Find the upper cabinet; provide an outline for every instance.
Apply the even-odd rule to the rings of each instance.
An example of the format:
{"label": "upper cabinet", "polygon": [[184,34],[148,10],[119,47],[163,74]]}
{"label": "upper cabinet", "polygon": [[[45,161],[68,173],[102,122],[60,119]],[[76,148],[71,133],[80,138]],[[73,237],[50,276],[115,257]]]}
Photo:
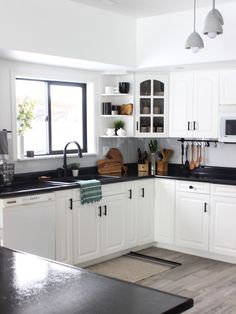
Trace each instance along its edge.
{"label": "upper cabinet", "polygon": [[169,135],[170,137],[201,138],[218,138],[218,111],[219,103],[218,99],[219,81],[219,74],[215,71],[199,71],[197,72],[188,72],[172,73],[170,77],[170,120]]}
{"label": "upper cabinet", "polygon": [[113,137],[119,138],[118,134],[113,134],[113,131],[107,131],[107,129],[113,129],[116,127],[114,125],[116,121],[120,120],[124,122],[124,126],[123,128],[126,132],[125,137],[134,137],[134,74],[130,73],[125,75],[102,75],[100,82],[100,137],[108,138]]}
{"label": "upper cabinet", "polygon": [[137,74],[136,77],[136,136],[141,137],[168,137],[168,85],[168,76],[149,75],[145,75]]}
{"label": "upper cabinet", "polygon": [[236,104],[236,70],[225,70],[220,72],[220,101],[219,101],[221,105],[227,105]]}

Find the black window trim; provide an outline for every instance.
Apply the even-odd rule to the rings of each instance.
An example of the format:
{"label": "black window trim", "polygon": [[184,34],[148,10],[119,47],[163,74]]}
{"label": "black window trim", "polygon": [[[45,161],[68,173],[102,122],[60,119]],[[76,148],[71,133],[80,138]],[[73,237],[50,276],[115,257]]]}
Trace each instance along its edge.
{"label": "black window trim", "polygon": [[[82,94],[83,98],[82,99],[82,111],[83,117],[82,115],[83,131],[83,144],[82,151],[83,153],[87,153],[87,84],[85,83],[70,82],[64,81],[45,80],[41,79],[31,78],[26,78],[16,77],[16,80],[20,80],[35,81],[45,82],[47,90],[47,102],[48,118],[47,116],[48,122],[48,134],[49,148],[49,152],[45,154],[38,154],[34,156],[46,156],[63,154],[63,152],[64,146],[62,150],[52,150],[52,135],[51,114],[51,100],[50,87],[51,85],[72,86],[81,87],[83,91]],[[69,150],[68,148],[67,153],[68,153],[74,154],[72,153],[77,153],[77,149],[75,149]],[[77,140],[72,138],[71,141]]]}

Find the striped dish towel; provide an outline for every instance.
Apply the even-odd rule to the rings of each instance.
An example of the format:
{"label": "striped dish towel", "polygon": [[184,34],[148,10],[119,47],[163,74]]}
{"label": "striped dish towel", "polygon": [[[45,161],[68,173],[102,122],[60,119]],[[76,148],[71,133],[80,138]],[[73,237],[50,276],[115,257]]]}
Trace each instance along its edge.
{"label": "striped dish towel", "polygon": [[101,200],[102,198],[101,182],[98,180],[94,180],[81,180],[77,182],[80,184],[80,190],[81,204],[83,205],[85,204],[97,202]]}

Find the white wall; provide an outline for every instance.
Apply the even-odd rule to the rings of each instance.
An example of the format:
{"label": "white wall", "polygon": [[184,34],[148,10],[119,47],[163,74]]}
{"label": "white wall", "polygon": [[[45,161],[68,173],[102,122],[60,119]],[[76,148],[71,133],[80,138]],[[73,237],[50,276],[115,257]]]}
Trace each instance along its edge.
{"label": "white wall", "polygon": [[187,37],[193,30],[193,11],[186,11],[139,19],[137,21],[137,63],[139,68],[151,68],[176,65],[202,63],[207,62],[236,60],[236,43],[235,39],[236,19],[236,1],[222,5],[217,5],[225,20],[224,31],[223,35],[219,36],[213,40],[202,34],[205,17],[211,8],[203,8],[197,9],[197,31],[201,34],[205,44],[205,48],[198,53],[194,54],[184,48]]}
{"label": "white wall", "polygon": [[93,8],[68,0],[0,0],[0,19],[1,23],[0,32],[0,49],[17,50],[87,60],[126,66],[135,66],[136,62],[136,20],[132,18]]}

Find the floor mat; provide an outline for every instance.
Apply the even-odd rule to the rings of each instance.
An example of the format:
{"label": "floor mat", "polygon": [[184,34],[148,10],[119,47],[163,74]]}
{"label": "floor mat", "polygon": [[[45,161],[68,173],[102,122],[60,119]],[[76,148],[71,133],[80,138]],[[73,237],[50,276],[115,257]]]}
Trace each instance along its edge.
{"label": "floor mat", "polygon": [[168,270],[172,268],[171,266],[167,265],[161,265],[151,261],[148,261],[132,256],[125,255],[102,263],[91,266],[87,268],[89,271],[107,276],[114,278],[123,280],[134,283]]}

